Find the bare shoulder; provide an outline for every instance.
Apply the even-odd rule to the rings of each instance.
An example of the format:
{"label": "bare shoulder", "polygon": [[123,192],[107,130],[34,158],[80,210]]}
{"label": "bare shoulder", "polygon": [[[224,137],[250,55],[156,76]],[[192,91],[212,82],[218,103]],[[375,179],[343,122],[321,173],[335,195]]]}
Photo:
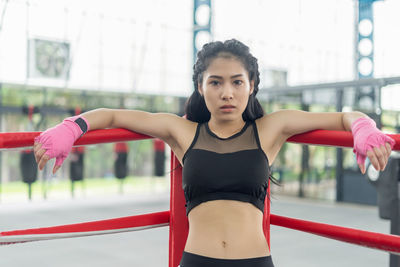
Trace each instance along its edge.
{"label": "bare shoulder", "polygon": [[185,119],[187,118],[180,117],[174,114],[170,119],[171,126],[170,129],[170,135],[171,137],[168,143],[171,148],[180,162],[182,163],[182,159],[184,154],[187,150],[191,144],[195,136],[198,123]]}
{"label": "bare shoulder", "polygon": [[118,110],[112,110],[113,114],[113,121],[111,126],[115,128],[124,128],[129,130],[159,138],[169,144],[174,151],[178,149],[186,144],[185,140],[195,131],[197,123],[188,120],[175,114],[169,113],[153,113],[137,110],[131,110],[122,109]]}
{"label": "bare shoulder", "polygon": [[281,134],[283,134],[284,123],[281,122],[283,121],[285,116],[287,116],[285,110],[280,110],[267,114],[266,114],[262,117],[256,120],[257,127],[259,132],[259,134],[263,134],[267,132],[275,132]]}
{"label": "bare shoulder", "polygon": [[197,125],[197,123],[186,119],[186,118],[178,116],[179,115],[168,113],[158,113],[162,116],[163,124],[167,125],[168,131],[172,139],[174,139],[179,140],[181,137],[191,133],[194,129],[195,132]]}
{"label": "bare shoulder", "polygon": [[197,123],[188,120],[175,114],[169,113],[153,113],[137,110],[118,109],[112,110],[113,114],[113,119],[111,127],[118,128],[124,128],[136,132],[152,136],[161,139],[167,143],[175,153],[178,158],[183,155],[182,151],[186,151],[185,149],[190,146],[191,142],[195,135]]}
{"label": "bare shoulder", "polygon": [[256,120],[256,124],[260,141],[261,147],[267,156],[269,160],[271,166],[273,162],[278,153],[285,142],[287,140],[288,136],[283,133],[282,115],[284,115],[279,111],[277,111],[272,113],[266,114],[262,117]]}
{"label": "bare shoulder", "polygon": [[343,124],[343,113],[339,112],[311,112],[299,110],[284,109],[265,115],[256,121],[261,144],[267,155],[272,158],[278,153],[281,147],[288,138],[294,135],[318,129],[331,130],[345,130]]}
{"label": "bare shoulder", "polygon": [[[186,152],[193,140],[195,135],[198,123],[188,120],[175,114],[167,113],[156,113],[152,115],[158,117],[158,119],[154,121],[156,130],[158,128],[166,133],[161,137],[170,147],[180,162],[182,163],[182,159],[185,152]],[[161,136],[161,131],[158,136]]]}

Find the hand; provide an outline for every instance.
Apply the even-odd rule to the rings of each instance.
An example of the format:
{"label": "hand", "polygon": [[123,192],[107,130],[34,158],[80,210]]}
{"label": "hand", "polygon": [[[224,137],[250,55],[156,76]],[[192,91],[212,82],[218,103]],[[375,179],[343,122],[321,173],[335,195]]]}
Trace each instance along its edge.
{"label": "hand", "polygon": [[387,165],[388,159],[392,151],[391,146],[388,142],[385,142],[385,144],[378,147],[373,147],[373,149],[368,150],[365,156],[356,153],[358,166],[363,174],[365,174],[366,170],[365,163],[366,156],[368,157],[370,161],[374,168],[378,171],[383,171]]}
{"label": "hand", "polygon": [[53,168],[53,174],[60,168],[63,162],[70,152],[75,141],[84,133],[80,127],[75,121],[76,117],[71,117],[66,119],[61,123],[52,128],[45,131],[35,138],[34,147],[33,152],[34,150],[35,159],[38,164],[39,170],[42,170],[47,162],[52,158],[56,158],[55,164]]}
{"label": "hand", "polygon": [[362,173],[365,174],[366,170],[365,165],[365,160],[367,156],[376,170],[381,171],[385,169],[387,163],[393,147],[395,145],[395,141],[391,138],[376,128],[376,124],[373,120],[367,117],[362,117],[353,122],[351,127],[354,139],[354,147],[353,151],[356,155],[358,165]]}
{"label": "hand", "polygon": [[[42,144],[38,142],[35,141],[33,149],[36,162],[38,164],[39,170],[43,170],[45,164],[53,157],[49,156],[52,154],[48,150],[44,149]],[[68,153],[65,155],[66,154],[59,155],[56,159],[55,166],[54,164],[53,170],[53,174],[57,173],[56,172],[61,166],[66,157],[67,157]]]}

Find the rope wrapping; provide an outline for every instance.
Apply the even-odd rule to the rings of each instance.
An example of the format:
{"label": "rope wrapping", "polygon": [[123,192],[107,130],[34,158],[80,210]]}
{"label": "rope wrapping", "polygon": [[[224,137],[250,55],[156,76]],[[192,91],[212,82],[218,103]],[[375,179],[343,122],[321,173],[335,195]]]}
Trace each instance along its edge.
{"label": "rope wrapping", "polygon": [[271,224],[296,230],[302,231],[340,241],[371,248],[385,251],[400,255],[400,236],[373,232],[338,226],[323,223],[319,223],[297,219],[271,214]]}
{"label": "rope wrapping", "polygon": [[103,220],[65,225],[50,227],[8,231],[0,233],[0,245],[6,245],[20,243],[43,240],[89,236],[96,235],[111,234],[132,231],[136,231],[159,227],[168,226],[170,213],[169,211],[160,212],[140,215],[139,215]]}

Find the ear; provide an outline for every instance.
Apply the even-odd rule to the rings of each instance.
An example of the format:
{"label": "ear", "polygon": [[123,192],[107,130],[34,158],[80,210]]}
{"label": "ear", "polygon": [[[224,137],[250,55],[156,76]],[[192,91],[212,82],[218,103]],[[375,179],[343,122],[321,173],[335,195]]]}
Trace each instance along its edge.
{"label": "ear", "polygon": [[201,96],[205,95],[203,93],[202,83],[198,82],[198,90]]}
{"label": "ear", "polygon": [[249,95],[253,94],[254,90],[254,80],[251,80],[250,83],[250,91]]}

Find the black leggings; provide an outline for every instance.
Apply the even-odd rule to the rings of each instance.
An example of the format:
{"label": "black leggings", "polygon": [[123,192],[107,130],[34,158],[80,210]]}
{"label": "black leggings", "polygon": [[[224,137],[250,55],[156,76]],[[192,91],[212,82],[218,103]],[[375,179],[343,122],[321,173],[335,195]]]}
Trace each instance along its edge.
{"label": "black leggings", "polygon": [[191,253],[189,252],[183,251],[183,254],[180,263],[179,267],[274,267],[271,256],[266,256],[253,258],[237,259],[227,259],[213,258]]}

